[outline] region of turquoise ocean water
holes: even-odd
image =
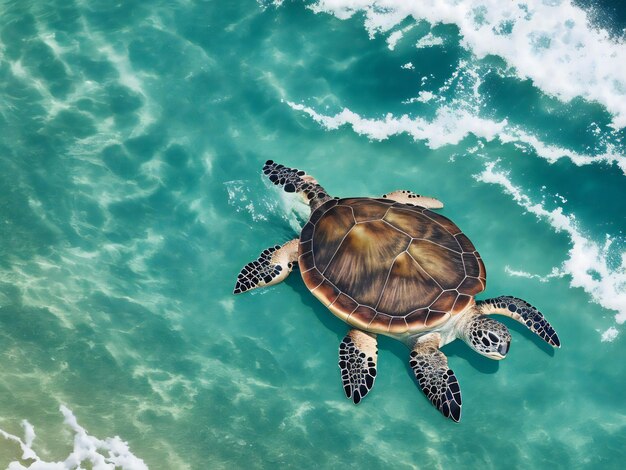
[[[0,468],[73,468],[84,457],[83,468],[219,469],[246,468],[622,468],[626,455],[626,330],[626,154],[626,52],[623,7],[606,1],[589,11],[590,2],[465,0],[276,2],[171,0],[165,1],[1,0],[0,19]],[[443,200],[444,211],[473,240],[488,269],[488,288],[479,298],[514,294],[538,306],[558,331],[563,347],[553,351],[515,322],[504,320],[514,335],[508,358],[496,364],[457,342],[443,348],[464,392],[461,424],[444,419],[421,394],[412,377],[404,345],[384,337],[379,342],[378,377],[373,392],[357,407],[344,398],[337,361],[338,344],[348,328],[309,294],[296,270],[283,284],[235,297],[231,293],[238,270],[266,247],[294,238],[306,212],[262,180],[260,168],[267,158],[310,172],[334,196],[376,195],[407,188]]]

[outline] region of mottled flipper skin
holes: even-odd
[[[417,194],[409,190],[397,190],[383,195],[382,198],[388,199],[406,204],[415,205],[428,208],[429,209],[439,209],[443,208],[443,203],[440,201],[434,198]]]
[[[256,260],[254,260],[244,266],[238,275],[235,287],[233,291],[234,294],[242,293],[252,289],[276,284],[284,280],[292,270],[294,264],[297,260],[298,239],[294,239],[281,246],[277,245],[268,248],[263,251]]]
[[[447,358],[439,349],[440,336],[437,332],[425,336],[416,343],[410,354],[410,365],[413,369],[417,380],[422,391],[435,407],[446,417],[456,422],[460,422],[462,401],[459,384],[452,370],[448,368]]]
[[[343,386],[346,397],[352,400],[357,405],[369,392],[373,387],[377,371],[377,344],[376,335],[366,333],[359,330],[353,329],[345,336],[340,345],[339,350],[339,360],[338,364],[341,370]]]
[[[507,296],[476,302],[475,297],[486,289],[486,269],[476,247],[453,221],[430,210],[443,208],[441,201],[405,190],[393,191],[378,198],[364,197],[334,198],[311,176],[300,170],[286,167],[268,159],[262,171],[273,184],[300,197],[311,208],[311,214],[298,239],[266,250],[240,271],[234,294],[281,282],[297,263],[304,282],[314,296],[335,315],[353,328],[341,342],[338,361],[345,395],[357,405],[373,388],[377,370],[377,334],[389,336],[405,343],[410,349],[410,363],[422,392],[444,416],[456,422],[460,421],[462,404],[460,387],[446,357],[439,348],[457,339],[462,339],[477,353],[494,360],[503,360],[509,351],[511,336],[505,325],[488,316],[492,314],[506,315],[522,323],[554,347],[560,347],[560,341],[554,329],[537,309],[521,299]]]
[[[263,167],[263,172],[273,184],[282,187],[284,191],[291,193],[300,193],[307,204],[311,205],[312,210],[328,200],[331,199],[322,186],[312,177],[303,171],[286,167],[271,160],[268,160]]]
[[[538,309],[521,299],[510,296],[501,296],[499,297],[485,300],[477,302],[477,309],[483,314],[498,314],[508,316],[523,324],[529,329],[540,337],[546,342],[554,347],[560,348],[561,345],[560,340],[555,330]]]

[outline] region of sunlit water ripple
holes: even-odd
[[[90,1],[0,1],[0,434],[0,467],[74,469],[79,463],[132,469],[279,468],[504,468],[621,468],[626,440],[623,350],[626,315],[625,160],[626,92],[623,6],[606,0],[589,9],[589,2],[464,0],[405,2],[398,0],[321,0],[316,2]],[[296,272],[280,285],[236,297],[231,293],[238,270],[266,247],[293,238],[308,214],[297,203],[262,180],[259,169],[267,158],[308,170],[335,196],[379,195],[397,189],[410,189],[443,200],[444,210],[475,243],[490,273],[485,298],[505,294],[519,296],[540,307],[558,331],[564,347],[554,352],[518,325],[505,321],[513,333],[512,351],[501,364],[478,356],[459,341],[444,348],[463,390],[464,414],[460,425],[448,422],[427,402],[411,377],[404,345],[382,337],[376,388],[357,408],[343,397],[336,350],[347,328],[310,295]]]

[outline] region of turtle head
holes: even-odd
[[[461,336],[470,347],[479,353],[491,359],[499,360],[504,359],[509,350],[511,338],[511,336],[506,326],[499,322],[483,315],[472,315],[461,332]]]

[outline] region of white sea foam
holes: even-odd
[[[296,233],[302,230],[302,226],[300,220],[306,220],[310,211],[308,207],[304,203],[300,201],[298,197],[283,191],[276,191],[276,195],[271,193],[277,189],[263,178],[266,187],[268,191],[267,195],[258,198],[251,195],[255,194],[254,187],[249,181],[239,180],[228,181],[224,183],[228,194],[228,203],[235,208],[237,212],[244,211],[249,214],[254,222],[267,221],[269,214],[275,214],[282,217]]]
[[[461,45],[471,51],[479,59],[491,54],[502,57],[520,78],[530,78],[535,85],[548,94],[565,101],[578,97],[601,103],[613,115],[613,125],[619,128],[626,127],[626,78],[622,68],[626,61],[626,47],[623,42],[613,41],[607,32],[590,25],[586,12],[569,1],[528,0],[524,2],[504,2],[500,0],[426,0],[411,2],[400,0],[319,0],[309,7],[314,11],[330,13],[341,19],[346,19],[358,12],[365,13],[365,26],[371,36],[380,33],[387,33],[409,18],[427,21],[432,24],[457,24],[462,38]],[[392,31],[389,44],[395,46],[402,36]]]
[[[518,144],[524,149],[529,149],[552,164],[561,158],[568,158],[578,166],[594,163],[615,164],[626,174],[626,156],[621,155],[608,145],[605,152],[595,155],[585,155],[560,147],[544,143],[540,139],[516,126],[510,125],[507,120],[497,121],[478,117],[473,110],[451,106],[443,106],[438,109],[435,118],[430,121],[420,117],[412,118],[407,115],[396,117],[389,112],[383,119],[373,119],[365,118],[346,108],[334,116],[322,114],[305,105],[287,102],[292,109],[304,112],[317,122],[329,130],[337,129],[344,125],[350,125],[356,133],[363,135],[374,140],[383,140],[395,135],[406,133],[410,135],[416,140],[423,140],[431,148],[438,148],[444,145],[457,144],[470,134],[489,141],[497,138],[500,142]],[[430,92],[422,91],[414,101],[426,102],[438,98]]]
[[[601,340],[603,342],[610,342],[614,341],[617,337],[619,333],[617,329],[615,327],[611,327],[602,333]]]
[[[540,219],[546,221],[558,232],[564,232],[569,236],[571,245],[567,258],[559,269],[552,272],[556,276],[562,273],[570,277],[570,286],[583,288],[590,296],[592,300],[603,307],[616,312],[615,319],[618,324],[622,324],[626,319],[626,252],[622,253],[620,266],[614,268],[609,261],[609,249],[613,240],[607,236],[606,242],[601,246],[594,241],[585,237],[573,216],[564,214],[563,209],[559,208],[550,211],[546,209],[540,203],[535,203],[518,187],[511,182],[507,173],[495,169],[496,163],[491,162],[486,165],[486,169],[474,177],[479,181],[501,186],[505,193],[509,194],[517,204]],[[603,340],[610,341],[612,334],[604,332]]]
[[[421,91],[416,99],[416,100],[420,102],[424,102],[424,103],[432,100],[435,96],[432,92],[426,91]]]
[[[90,435],[79,423],[70,409],[62,405],[60,410],[64,417],[64,423],[73,434],[73,448],[70,454],[62,461],[46,461],[39,457],[33,448],[33,444],[36,436],[33,426],[25,420],[21,423],[25,433],[23,439],[0,429],[0,434],[5,440],[15,443],[23,453],[20,458],[8,464],[7,470],[78,470],[88,463],[92,468],[100,470],[112,470],[116,469],[129,470],[147,470],[148,468],[144,461],[133,454],[127,443],[117,436],[102,440]],[[27,464],[23,461],[33,461]]]
[[[424,36],[417,41],[416,46],[418,49],[436,46],[443,45],[444,41],[442,37],[435,36],[430,32]]]
[[[396,45],[401,38],[410,30],[415,27],[415,24],[412,24],[406,27],[395,31],[390,34],[387,39],[388,48],[391,50],[394,50]]]
[[[626,173],[626,157],[618,152],[612,144],[606,144],[606,150],[600,153],[592,155],[585,155],[562,147],[546,144],[536,137],[518,128],[512,127],[498,136],[503,143],[514,142],[520,143],[533,150],[539,156],[553,163],[562,158],[568,158],[575,164],[579,166],[596,163],[616,164],[625,175]]]
[[[296,110],[302,111],[310,115],[314,120],[330,130],[336,129],[348,123],[354,131],[375,140],[385,140],[391,136],[406,133],[412,136],[416,140],[424,140],[430,148],[437,148],[444,145],[455,144],[471,134],[484,138],[489,141],[498,136],[504,129],[506,121],[499,122],[475,117],[469,111],[447,107],[443,107],[438,110],[435,118],[432,122],[422,118],[410,118],[407,114],[395,118],[390,112],[381,120],[363,118],[357,114],[346,108],[334,116],[328,116],[318,113],[312,108],[299,104],[288,102],[289,106]]]
[[[508,266],[505,266],[505,272],[511,276],[527,278],[528,279],[535,279],[543,283],[549,282],[553,278],[562,277],[567,274],[554,267],[550,273],[544,276],[539,275],[520,270],[515,270]]]

